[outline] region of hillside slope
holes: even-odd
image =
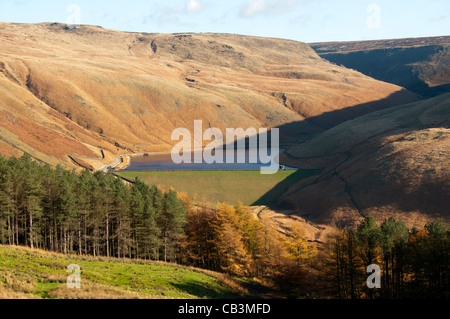
[[[239,298],[248,291],[239,282],[224,274],[220,274],[215,272],[159,262],[141,261],[121,259],[70,256],[20,247],[12,247],[0,246],[0,299],[37,299],[41,298],[62,299],[162,299]],[[80,279],[81,289],[71,289],[67,288],[68,265],[77,264],[81,269]]]
[[[113,160],[116,154],[151,152],[167,152],[175,142],[171,141],[171,133],[176,128],[183,127],[193,129],[194,120],[203,120],[205,127],[217,127],[223,130],[228,127],[282,127],[283,142],[293,144],[306,140],[337,124],[365,113],[417,100],[416,96],[400,87],[375,80],[359,73],[324,61],[306,44],[293,41],[224,34],[157,34],[120,32],[93,26],[70,29],[58,23],[26,24],[0,23],[0,153],[7,155],[19,155],[25,152],[46,163],[63,163],[67,166],[74,166],[74,161],[92,163],[91,158],[106,156]],[[333,115],[320,119],[323,114]]]
[[[342,124],[299,146],[287,151],[282,160],[286,163],[307,169],[314,168],[323,168],[322,174],[297,183],[280,199],[280,204],[295,209],[299,215],[315,222],[331,225],[343,225],[354,224],[366,216],[373,215],[380,221],[388,217],[393,216],[404,221],[409,226],[423,226],[427,221],[437,218],[449,219],[450,177],[450,94],[445,94],[434,98],[373,113]]]
[[[387,40],[317,43],[310,44],[312,48],[322,57],[332,62],[361,72],[379,80],[399,85],[424,97],[432,97],[443,93],[450,92],[450,36],[443,36],[439,37],[417,38]]]

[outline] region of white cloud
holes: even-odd
[[[249,2],[246,6],[242,8],[240,14],[242,17],[246,17],[248,18],[265,12],[267,7],[267,4],[265,0],[249,0]]]
[[[248,0],[247,5],[242,8],[240,12],[240,16],[244,18],[251,18],[260,15],[278,15],[286,13],[291,11],[299,2],[299,0]]]
[[[189,0],[186,4],[186,8],[187,12],[191,13],[195,13],[203,11],[204,7],[204,4],[199,0]]]

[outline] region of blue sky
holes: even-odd
[[[450,35],[450,0],[287,0],[169,0],[163,1],[145,0],[129,0],[125,1],[109,0],[0,0],[0,21],[28,23],[45,22],[79,22],[83,24],[99,25],[107,28],[125,31],[157,33],[192,32],[207,32],[230,33],[292,39],[305,42],[338,41],[384,39],[411,37]]]

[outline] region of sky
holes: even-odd
[[[110,29],[135,32],[162,33],[207,32],[237,34],[290,39],[309,43],[331,41],[349,41],[450,35],[450,0],[220,0],[167,0],[163,1],[147,0],[129,0],[125,1],[109,0],[0,0],[0,21],[23,23],[54,22],[77,24],[97,25]]]

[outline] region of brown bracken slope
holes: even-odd
[[[378,81],[352,70],[332,64],[322,59],[306,44],[287,40],[225,34],[157,34],[120,32],[92,26],[70,29],[59,23],[25,24],[0,23],[0,153],[10,156],[28,153],[45,163],[75,166],[69,156],[85,161],[92,157],[101,157],[100,149],[106,157],[119,154],[149,152],[167,152],[175,142],[170,140],[172,131],[179,127],[193,128],[194,120],[204,120],[204,127],[233,128],[282,127],[282,143],[293,144],[305,141],[338,124],[366,113],[418,100],[416,95],[398,86]]]
[[[450,94],[445,94],[437,97],[372,113],[342,124],[299,146],[290,149],[284,156],[283,162],[305,168],[318,168],[323,169],[321,174],[294,185],[280,200],[281,205],[294,210],[303,218],[321,224],[341,226],[346,225],[353,225],[370,214],[381,222],[386,218],[393,216],[406,222],[410,226],[423,226],[426,222],[440,218],[449,221],[450,193]]]

